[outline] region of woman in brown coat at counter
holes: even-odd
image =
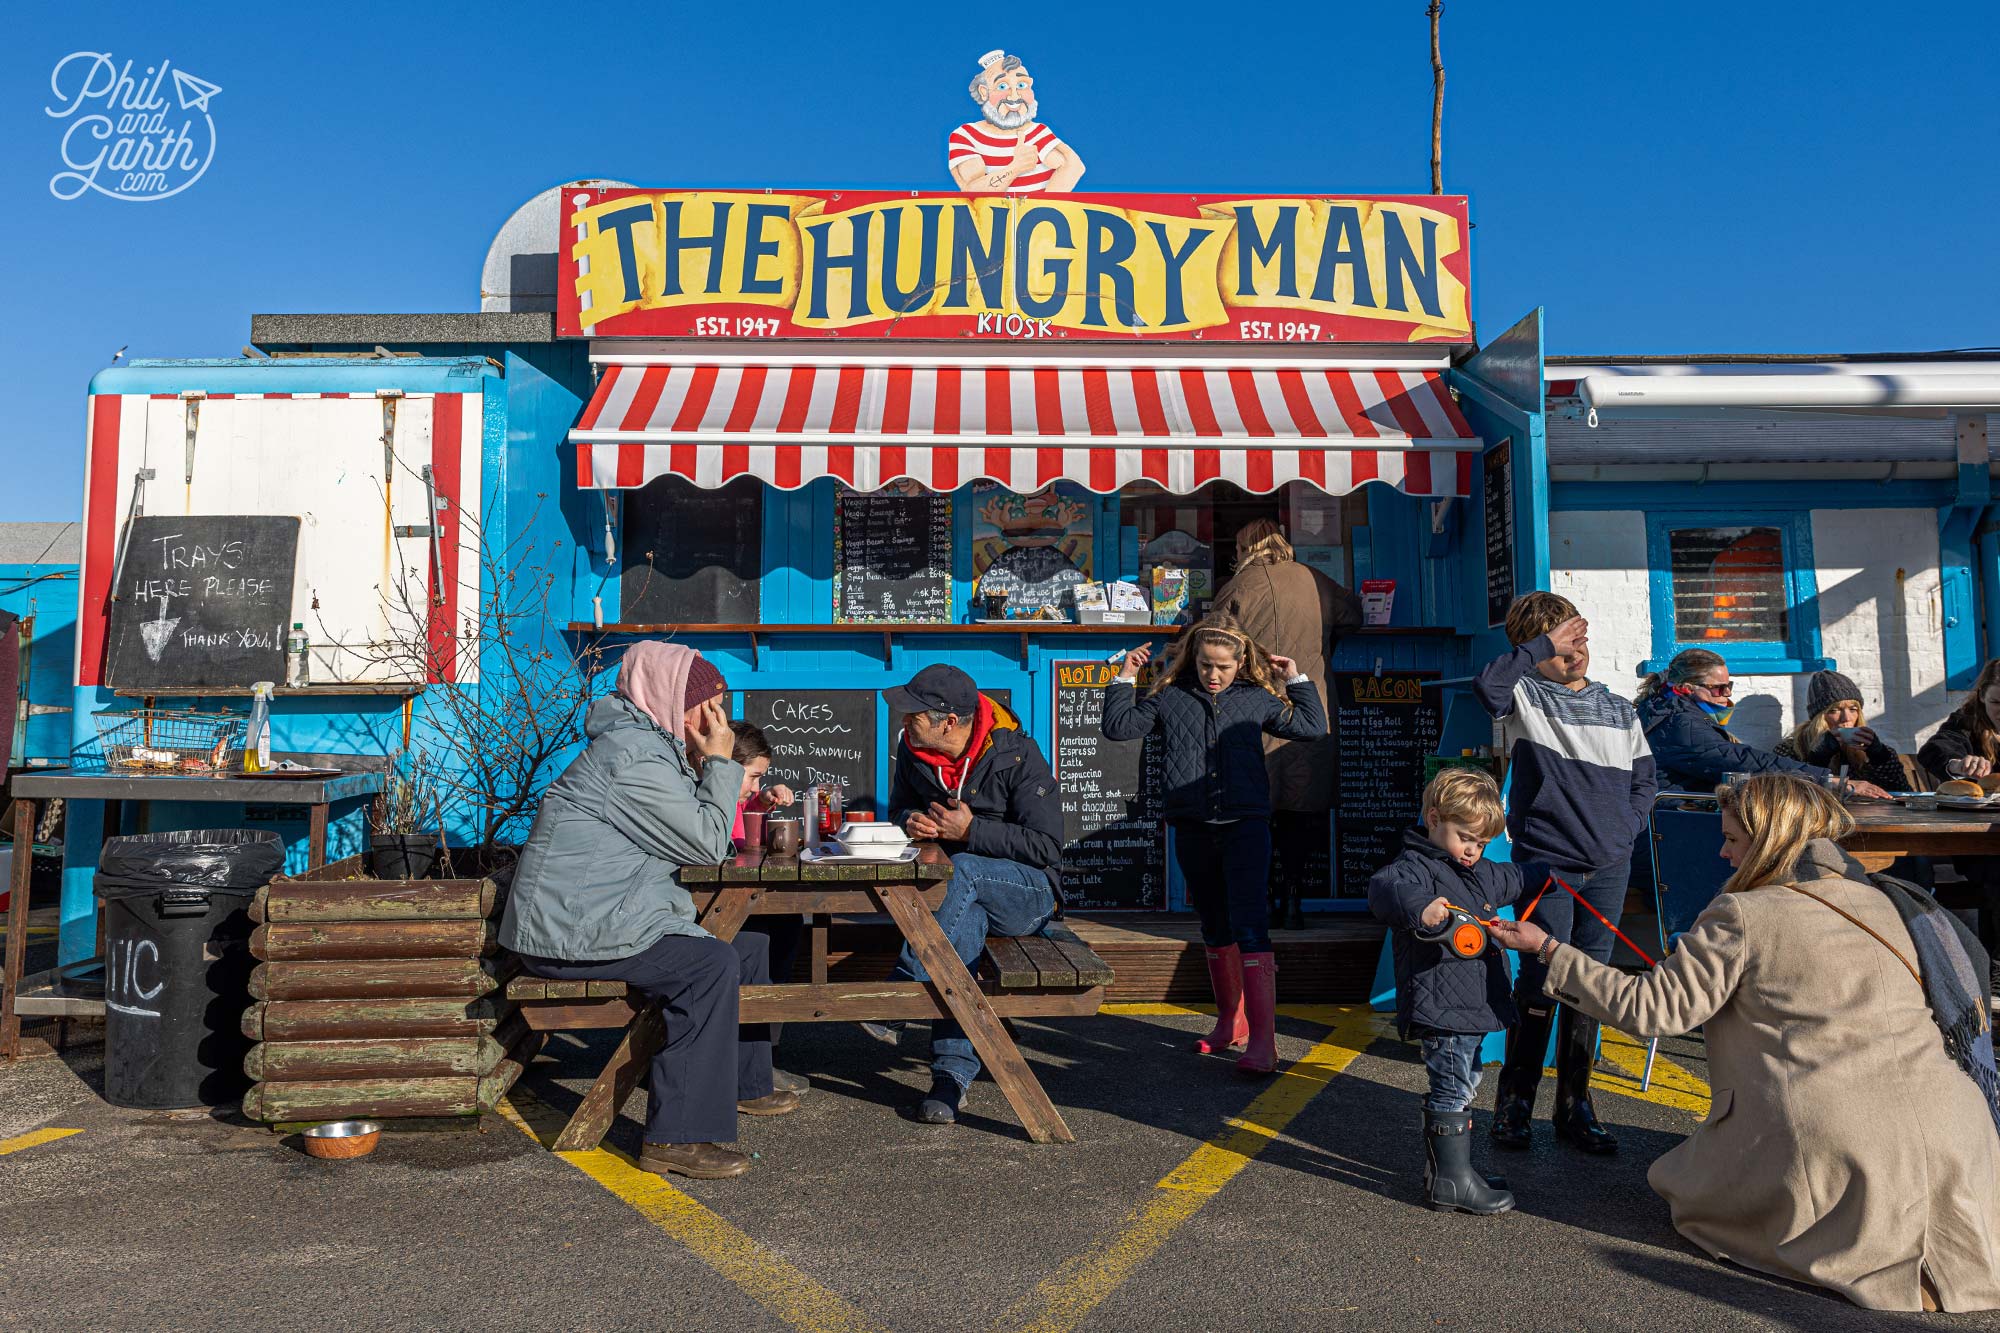
[[[1869,1309],[2000,1309],[2000,1134],[1979,1087],[1953,1062],[1915,975],[1916,947],[1895,906],[1835,842],[1853,827],[1837,800],[1811,781],[1770,773],[1723,790],[1724,854],[1737,871],[1664,962],[1648,974],[1628,975],[1548,938],[1534,923],[1498,922],[1492,934],[1508,947],[1548,954],[1547,993],[1637,1037],[1675,1035],[1702,1026],[1713,1088],[1711,1112],[1693,1135],[1652,1164],[1648,1183],[1669,1202],[1675,1228],[1712,1256],[1788,1279],[1824,1286]]]
[[[1316,569],[1296,561],[1294,550],[1275,521],[1257,518],[1236,534],[1236,573],[1216,594],[1214,612],[1233,618],[1246,634],[1273,654],[1292,659],[1317,688],[1323,709],[1328,708],[1327,667],[1335,644],[1362,621],[1360,600],[1349,590]],[[1265,738],[1267,776],[1270,784],[1275,862],[1273,923],[1301,929],[1302,870],[1316,846],[1323,850],[1327,836],[1326,816],[1333,803],[1333,735],[1330,725],[1328,735],[1310,743]]]

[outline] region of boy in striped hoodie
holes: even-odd
[[[1594,913],[1557,887],[1542,896],[1534,918],[1552,937],[1571,943],[1597,961],[1607,961],[1626,894],[1634,842],[1647,824],[1656,785],[1654,761],[1633,704],[1588,677],[1587,623],[1567,598],[1537,590],[1515,600],[1504,624],[1512,649],[1487,664],[1473,686],[1484,707],[1501,723],[1509,764],[1508,830],[1515,860],[1545,863],[1581,894]],[[1517,1024],[1509,1031],[1491,1135],[1502,1148],[1528,1148],[1536,1092],[1556,1003],[1542,994],[1546,968],[1524,954],[1516,983]],[[1560,1019],[1554,1123],[1558,1138],[1596,1156],[1617,1152],[1617,1141],[1597,1121],[1588,1090],[1598,1033],[1597,1021],[1564,1005]]]

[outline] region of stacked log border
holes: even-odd
[[[505,894],[491,879],[386,881],[367,878],[359,858],[349,858],[304,876],[273,880],[251,902],[253,971],[242,1029],[255,1040],[244,1067],[255,1083],[243,1100],[243,1113],[253,1119],[276,1123],[347,1118],[423,1119],[476,1116],[493,1108],[541,1048],[543,1035],[532,1031],[503,991],[513,968],[499,958],[495,936]]]

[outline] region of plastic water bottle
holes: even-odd
[[[804,847],[817,851],[821,847],[822,836],[820,821],[822,791],[819,785],[815,784],[807,788],[804,799]]]
[[[293,688],[307,686],[309,682],[309,640],[301,622],[295,622],[287,636],[286,643],[286,685]]]

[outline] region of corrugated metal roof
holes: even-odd
[[[38,522],[0,523],[0,564],[35,564],[74,565],[80,562],[80,523],[72,522]]]
[[[1685,463],[1955,462],[1955,428],[1951,419],[1909,417],[1736,411],[1672,416],[1644,416],[1622,412],[1602,412],[1594,429],[1577,413],[1552,411],[1546,420],[1549,464],[1615,465]]]

